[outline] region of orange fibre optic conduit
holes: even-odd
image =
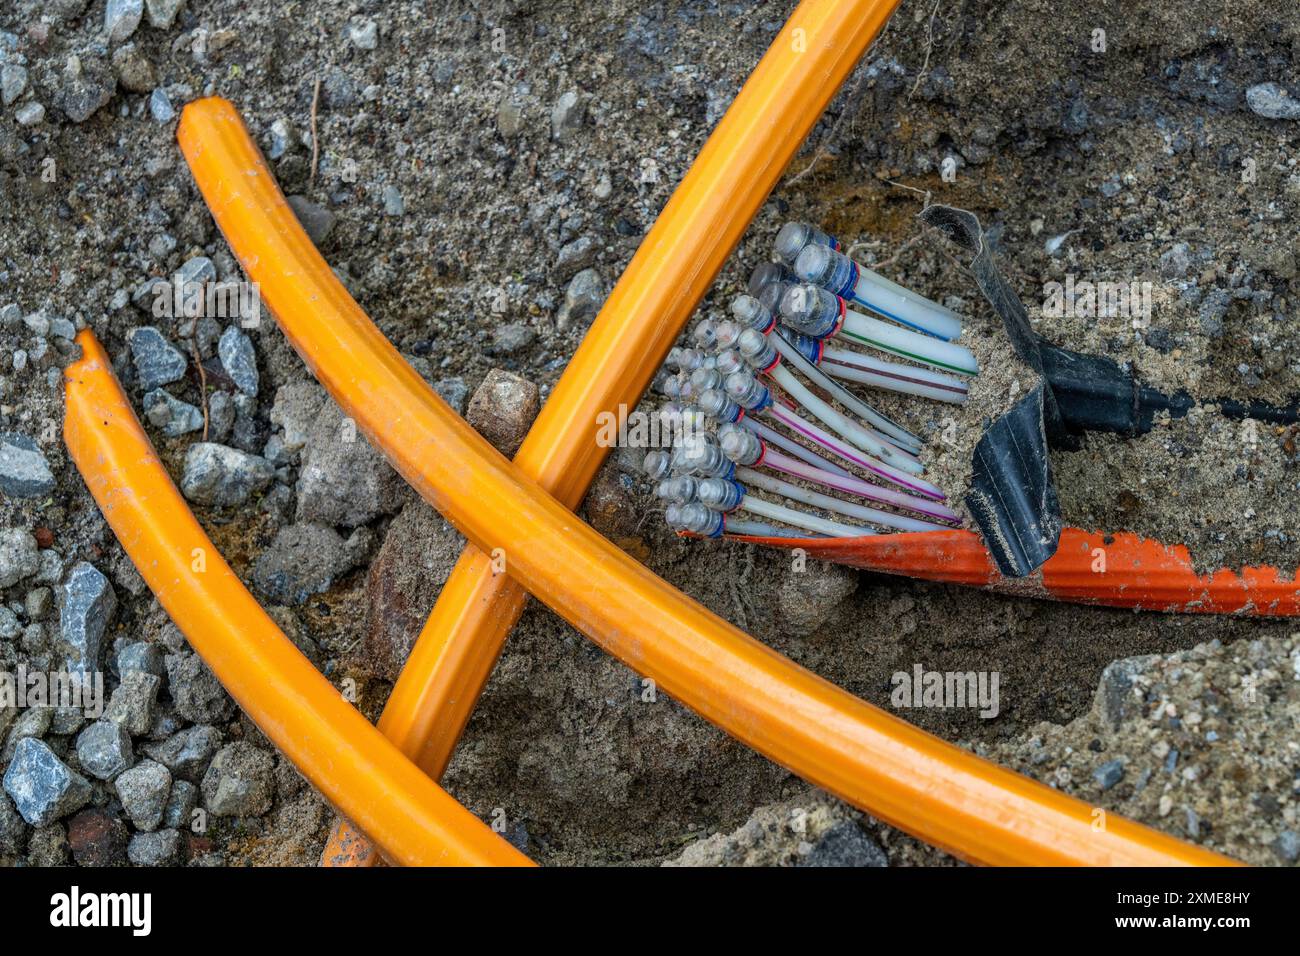
[[[812,557],[869,570],[935,581],[987,588],[1020,595],[1139,610],[1180,613],[1238,614],[1265,617],[1300,616],[1300,577],[1286,577],[1273,567],[1247,567],[1238,572],[1226,568],[1209,574],[1198,574],[1186,546],[1171,546],[1127,532],[1107,533],[1065,528],[1056,554],[1034,575],[1019,580],[1002,577],[977,533],[961,530],[879,535],[869,537],[797,539],[732,536],[736,539],[777,548],[801,548]]]
[[[113,532],[163,607],[243,710],[334,806],[360,824],[389,860],[413,865],[529,865],[528,860],[448,795],[396,749],[324,678],[272,622],[214,547],[173,485],[115,377],[109,359],[93,334],[84,330],[77,339],[84,356],[66,369],[65,443]]]
[[[635,254],[587,333],[514,459],[519,468],[572,510],[578,506],[606,452],[594,443],[593,428],[598,412],[636,404],[653,373],[825,107],[898,5],[898,0],[806,0],[796,8],[718,124]],[[455,566],[395,685],[378,724],[381,730],[435,779],[441,776],[505,641],[523,608],[527,592],[507,575],[494,575],[489,559],[470,542]],[[326,865],[372,863],[363,839],[342,821],[324,855]]]
[[[1113,815],[1104,828],[1094,828],[1092,807],[972,755],[850,695],[753,639],[685,596],[597,534],[496,451],[438,397],[351,299],[298,223],[230,103],[213,97],[187,105],[178,133],[185,156],[219,227],[288,337],[322,384],[415,489],[484,552],[503,547],[509,573],[588,637],[697,713],[806,780],[961,858],[990,864],[1205,865],[1231,863],[1219,855]]]

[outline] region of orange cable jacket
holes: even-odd
[[[245,712],[331,803],[360,825],[390,859],[413,865],[526,865],[530,862],[447,794],[399,752],[311,664],[269,618],[214,547],[175,488],[115,378],[107,355],[89,330],[77,336],[84,356],[67,368],[64,438],[72,457],[114,533],[166,611]]]
[[[897,6],[898,0],[807,0],[795,10],[732,103],[633,257],[575,354],[515,458],[516,465],[570,508],[576,508],[606,452],[592,440],[597,413],[636,403],[654,371],[826,105]],[[385,706],[379,727],[436,780],[441,776],[512,626],[523,609],[526,592],[507,575],[494,576],[484,555],[470,542],[450,575]],[[325,860],[360,865],[373,863],[362,838],[341,821],[326,851]]]
[[[212,97],[186,106],[178,136],[193,174],[225,237],[310,370],[415,489],[484,552],[503,547],[509,573],[584,634],[713,723],[799,775],[904,830],[969,860],[997,864],[1208,864],[1230,860],[1115,816],[1095,828],[1092,807],[964,752],[842,691],[743,633],[685,596],[612,545],[488,445],[431,390],[352,300],[298,224],[232,105]]]

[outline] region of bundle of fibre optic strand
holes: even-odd
[[[775,240],[775,259],[753,270],[746,293],[733,300],[731,321],[701,321],[692,331],[693,348],[673,348],[653,387],[669,399],[657,412],[669,447],[650,451],[643,466],[666,506],[666,521],[676,532],[699,536],[854,537],[888,532],[942,530],[960,523],[960,517],[946,505],[944,491],[923,478],[920,438],[840,383],[847,382],[933,401],[961,404],[966,400],[968,378],[979,373],[973,353],[953,341],[962,333],[958,314],[874,273],[845,256],[835,238],[805,223],[786,223]]]

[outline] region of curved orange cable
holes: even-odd
[[[220,228],[284,331],[321,383],[419,493],[483,551],[503,548],[509,574],[587,636],[706,719],[801,776],[892,824],[968,860],[999,864],[1102,864],[1125,865],[1226,864],[1223,857],[1116,816],[1095,827],[1092,807],[989,763],[848,694],[744,634],[684,595],[605,540],[487,444],[432,391],[353,301],[302,230],[231,104],[212,97],[186,106],[178,134],[184,155]]]
[[[320,674],[265,613],[211,543],[171,481],[114,376],[109,359],[89,329],[77,336],[84,355],[66,370],[65,442],[73,459],[119,541],[163,607],[243,710],[333,805],[364,829],[389,859],[412,865],[528,865],[529,861],[442,790],[406,758]]]

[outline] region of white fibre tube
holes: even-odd
[[[750,485],[810,505],[889,528],[905,531],[947,530],[948,526],[895,514],[846,501],[808,489],[747,467],[739,467],[736,471],[736,479],[744,485]]]

